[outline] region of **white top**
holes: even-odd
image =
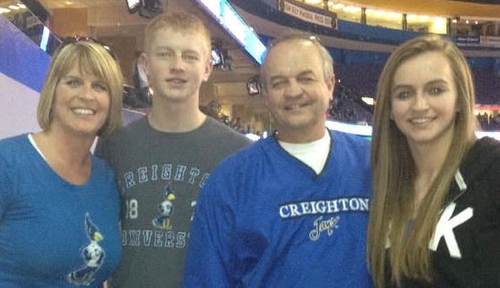
[[[28,136],[29,141],[35,149],[41,156],[45,161],[47,161],[46,157],[44,155],[36,144],[36,143],[31,133],[29,133]]]
[[[330,135],[327,130],[324,135],[321,139],[312,142],[306,143],[289,143],[281,141],[278,141],[285,151],[286,151],[296,158],[310,167],[318,174],[322,171],[327,159],[330,147]]]

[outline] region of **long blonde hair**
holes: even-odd
[[[391,280],[400,286],[403,276],[432,281],[432,268],[428,246],[436,225],[443,205],[456,172],[464,156],[475,139],[476,122],[474,112],[474,87],[470,70],[462,53],[451,41],[436,35],[428,35],[415,38],[404,43],[392,53],[385,65],[378,84],[374,121],[374,131],[372,143],[373,198],[371,204],[368,234],[368,262],[376,287],[385,287],[387,265],[392,269]],[[415,163],[405,137],[390,118],[391,108],[391,100],[390,93],[395,73],[401,64],[416,56],[430,51],[438,51],[446,57],[451,68],[457,92],[458,112],[455,121],[452,143],[444,163],[419,207],[420,213],[414,214],[414,193]],[[408,229],[409,220],[414,220],[412,228]],[[385,248],[389,242],[390,249]]]

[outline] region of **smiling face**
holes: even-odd
[[[457,91],[451,68],[446,57],[441,52],[427,52],[411,58],[402,63],[395,72],[393,84],[391,91],[392,112],[393,118],[398,128],[406,137],[410,145],[448,142],[452,141],[456,115],[458,110],[457,97]]]
[[[324,135],[325,127],[325,113],[333,96],[334,82],[333,75],[325,80],[324,64],[318,47],[310,41],[304,40],[290,40],[278,44],[271,49],[264,64],[264,88],[268,106],[276,122],[276,127],[278,131],[278,139],[286,142],[299,143],[310,142],[319,139]]]
[[[154,93],[154,97],[176,102],[193,101],[198,101],[199,91],[201,84],[208,80],[212,67],[209,56],[210,48],[206,45],[204,36],[194,31],[177,31],[168,28],[164,28],[156,31],[153,36],[152,41],[144,57],[146,71],[149,83]]]
[[[87,135],[93,138],[104,124],[108,115],[110,107],[110,97],[106,83],[101,79],[92,74],[80,69],[79,65],[74,65],[70,71],[59,80],[55,90],[55,97],[53,105],[53,121],[51,122],[50,129],[56,131],[62,131],[67,134]]]

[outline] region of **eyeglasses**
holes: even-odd
[[[97,44],[104,48],[110,55],[114,60],[117,60],[116,54],[113,51],[110,46],[102,42],[97,40],[94,38],[82,36],[72,36],[63,39],[61,45],[59,46],[59,50],[63,49],[65,46],[79,42],[88,42]]]

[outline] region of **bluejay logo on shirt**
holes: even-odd
[[[282,204],[279,208],[279,214],[281,218],[285,220],[315,215],[321,215],[315,218],[312,224],[312,228],[309,233],[309,238],[313,241],[317,241],[325,232],[327,236],[332,236],[334,233],[334,229],[337,229],[341,218],[339,214],[344,213],[368,213],[369,209],[369,198],[355,197],[343,197],[343,198],[320,200],[311,200]]]
[[[160,215],[152,220],[153,225],[157,228],[164,230],[172,230],[172,224],[170,219],[174,211],[174,206],[173,202],[175,199],[175,195],[170,182],[164,187],[164,196],[163,194],[164,199],[158,206],[158,210]]]
[[[187,225],[192,218],[199,189],[203,187],[210,174],[199,167],[193,167],[189,165],[169,163],[157,163],[152,165],[134,167],[122,172],[119,181],[124,207],[122,222],[122,246],[129,246],[174,249],[182,249],[186,247],[189,234]],[[158,195],[152,200],[152,194]]]
[[[82,247],[81,255],[85,263],[83,267],[79,269],[68,274],[67,277],[68,282],[77,285],[83,285],[88,286],[93,282],[95,278],[95,274],[102,264],[105,257],[105,253],[104,249],[100,246],[98,242],[102,241],[103,237],[98,228],[93,224],[91,219],[88,213],[86,213],[85,218],[85,223],[87,236],[90,242],[86,246]]]

